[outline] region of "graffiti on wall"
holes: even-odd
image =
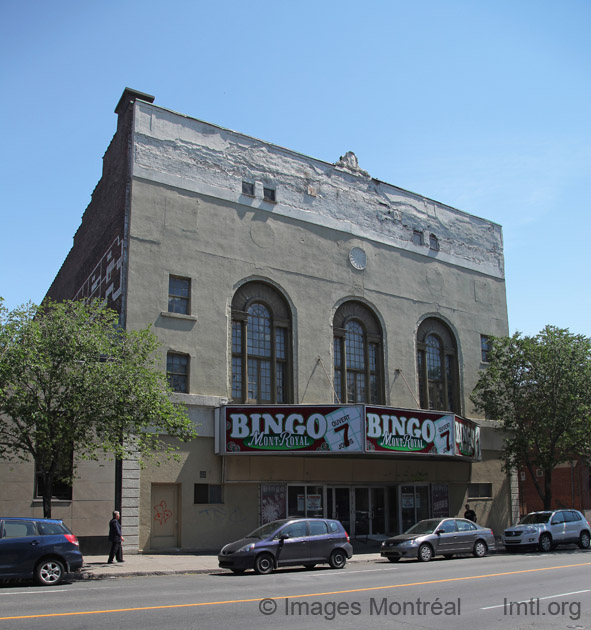
[[[161,526],[165,524],[173,515],[171,510],[167,508],[165,499],[163,500],[157,505],[153,506],[156,513],[154,517],[154,520],[159,522]]]
[[[231,509],[221,506],[219,507],[211,507],[199,511],[199,515],[206,518],[211,522],[221,523],[225,522],[234,523],[242,522],[246,520],[239,507]]]

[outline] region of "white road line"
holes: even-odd
[[[529,602],[533,599],[540,601],[549,599],[553,599],[561,597],[591,592],[589,589],[575,592],[566,593],[543,597],[534,598],[534,597],[519,601],[520,602],[510,602],[513,603],[525,603]],[[506,604],[497,605],[481,608],[481,610],[487,610],[504,607]]]
[[[18,591],[0,592],[0,595],[8,595],[12,596],[17,595],[23,595],[44,594],[50,594],[58,592],[66,592],[71,589],[52,589],[49,591],[43,591],[36,589],[37,590],[22,591]]]
[[[0,591],[0,596],[4,595],[8,596],[21,595],[32,595],[36,594],[38,595],[51,594],[61,592],[66,592],[75,593],[80,592],[70,588],[58,589],[49,587],[47,590],[38,588],[29,590],[7,591]],[[103,587],[86,587],[83,591],[94,590],[121,589],[117,586],[109,587],[105,586]]]

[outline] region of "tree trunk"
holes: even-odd
[[[53,483],[53,476],[43,474],[43,510],[44,518],[52,518],[52,505]]]
[[[552,469],[544,470],[544,510],[552,510],[552,488],[551,484],[552,480]]]

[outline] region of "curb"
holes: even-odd
[[[146,570],[148,569],[125,570],[114,572],[103,572],[100,570],[88,569],[83,566],[79,571],[68,574],[68,579],[72,581],[84,581],[110,579],[115,579],[121,577],[155,576],[176,575],[201,574],[210,574],[225,573],[228,571],[217,566],[215,567],[195,569],[188,568],[176,570],[174,569],[162,569]],[[377,559],[382,559],[374,557],[377,554],[371,554],[372,558],[367,558],[358,556],[348,560],[348,564],[352,563],[373,562]]]

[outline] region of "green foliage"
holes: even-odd
[[[0,456],[9,460],[35,460],[38,472],[42,473],[49,497],[44,497],[44,504],[51,496],[51,486],[55,480],[71,482],[74,471],[70,463],[72,444],[76,458],[96,459],[101,452],[116,457],[158,458],[162,454],[170,455],[175,448],[166,435],[189,441],[196,434],[183,406],[172,404],[168,382],[156,359],[158,339],[150,330],[126,331],[119,329],[117,313],[98,302],[68,301],[60,303],[47,302],[40,306],[29,304],[9,312],[0,301]]]
[[[589,457],[591,453],[591,339],[553,326],[547,326],[538,335],[530,337],[517,333],[510,337],[493,339],[488,368],[482,373],[471,397],[477,409],[485,412],[486,417],[499,421],[505,442],[504,460],[506,468],[528,468],[546,508],[550,508],[552,471],[557,465],[578,457]],[[540,487],[534,468],[541,468],[544,472],[544,487]]]

